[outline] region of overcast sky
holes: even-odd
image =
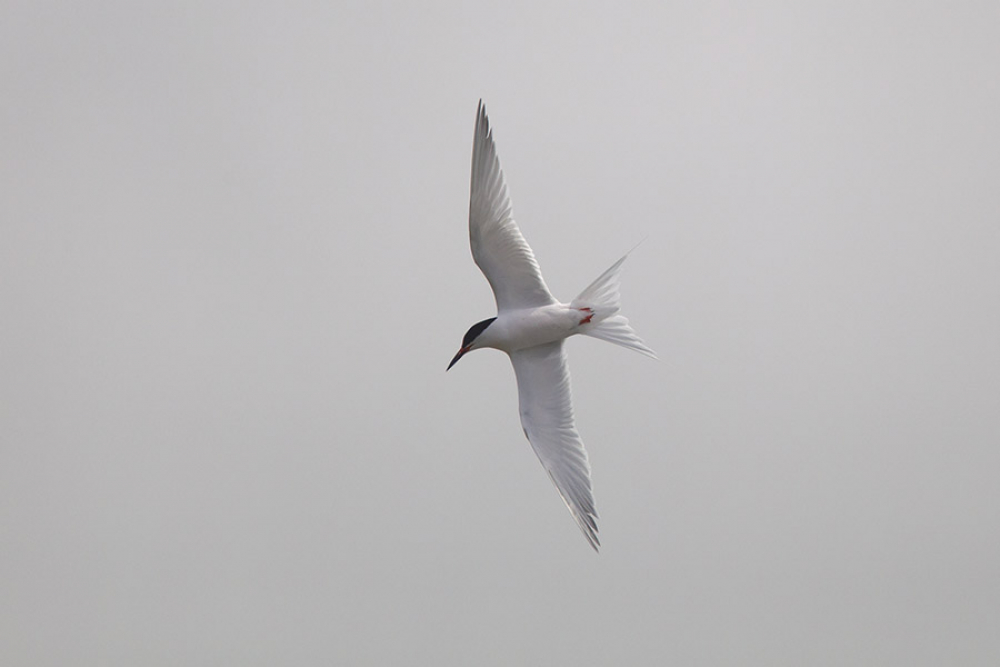
[[[6,665],[1000,665],[1000,4],[984,2],[521,3],[333,2],[4,2],[0,35],[0,663]],[[556,296],[566,301],[643,238],[624,269],[624,312],[661,362],[588,338],[568,342],[578,426],[590,452],[603,549],[589,548],[522,435],[512,371],[503,353],[480,351],[444,373],[468,326],[495,313],[491,291],[469,256],[467,225],[469,169],[476,104],[487,104],[518,220]]]

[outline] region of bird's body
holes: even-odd
[[[513,219],[510,201],[484,107],[480,101],[477,117],[473,151],[469,227],[473,257],[490,283],[497,302],[498,316],[474,324],[464,336],[462,346],[451,362],[449,369],[465,354],[479,348],[495,348],[509,354],[517,380],[521,421],[526,436],[591,546],[596,550],[599,545],[588,457],[574,423],[568,369],[563,340],[577,333],[606,340],[655,358],[655,354],[639,338],[619,313],[619,277],[625,255],[568,304],[559,302],[548,290],[532,252]]]
[[[592,315],[590,311],[574,308],[568,304],[557,303],[551,305],[506,311],[502,312],[479,337],[480,347],[489,347],[509,353],[535,346],[562,340],[581,331],[591,320]]]

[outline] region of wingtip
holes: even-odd
[[[585,531],[585,536],[593,550],[598,554],[600,553],[600,541],[597,534],[596,530],[592,531]]]
[[[585,529],[581,523],[580,527],[588,543],[595,552],[596,553],[600,553],[600,541],[596,529],[592,530]]]
[[[475,127],[475,132],[474,145],[478,145],[483,139],[490,140],[491,136],[489,121],[486,111],[486,106],[481,98],[478,105]]]

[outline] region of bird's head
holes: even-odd
[[[466,333],[463,339],[461,348],[447,367],[446,371],[456,364],[463,355],[470,351],[483,346],[480,336],[497,318],[493,317],[479,322],[473,325]]]

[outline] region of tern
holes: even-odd
[[[600,546],[588,456],[574,422],[569,373],[563,340],[578,334],[599,338],[656,358],[655,353],[643,343],[620,313],[619,280],[625,254],[568,304],[559,302],[548,289],[532,251],[513,219],[511,202],[494,143],[485,106],[480,99],[476,120],[472,159],[469,228],[472,256],[493,289],[498,315],[476,323],[466,332],[459,350],[445,370],[450,370],[467,352],[490,347],[508,353],[515,372],[519,396],[519,412],[524,433],[589,544],[597,551]]]

